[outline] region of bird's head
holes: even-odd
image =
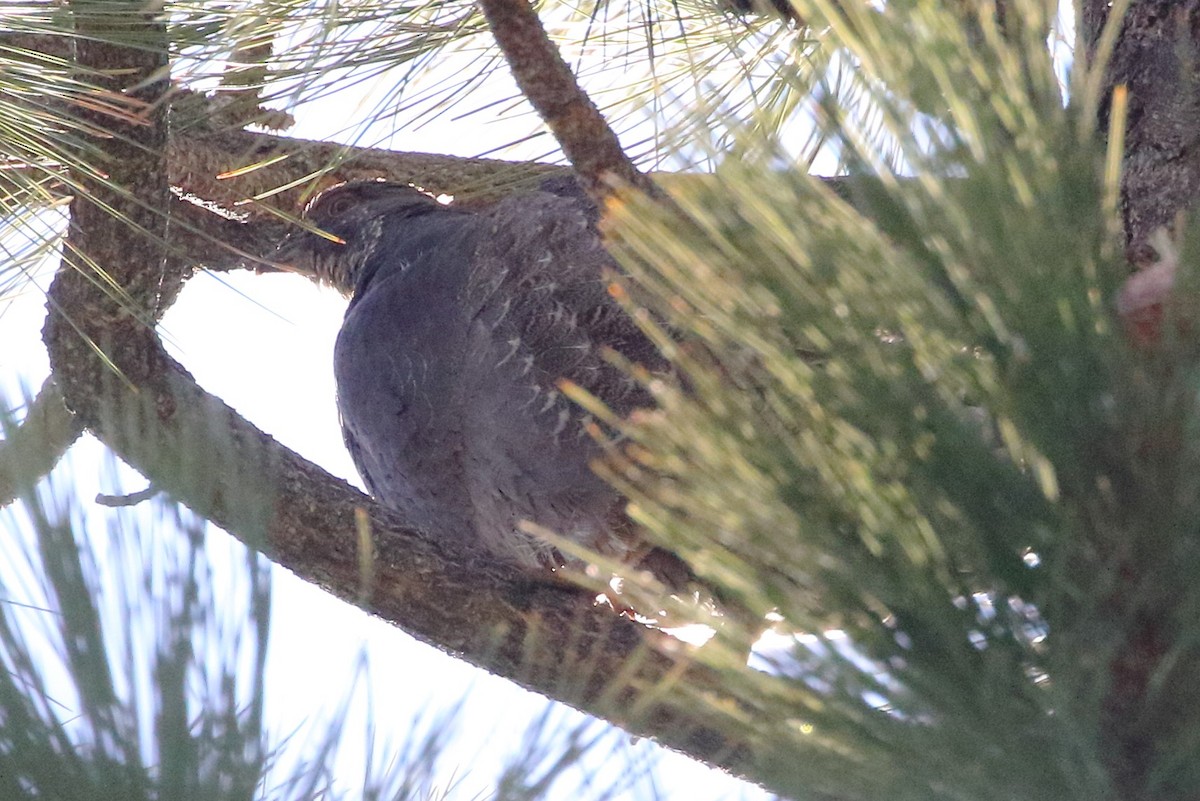
[[[341,184],[325,190],[313,198],[306,207],[302,217],[308,227],[289,233],[277,252],[275,261],[291,270],[331,285],[348,295],[352,293],[359,274],[374,252],[386,223],[394,224],[405,219],[436,212],[444,207],[434,198],[410,186],[382,181],[358,181]]]

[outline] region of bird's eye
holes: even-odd
[[[330,199],[327,209],[328,214],[335,216],[339,216],[345,213],[351,209],[355,202],[353,197],[346,193],[339,193],[338,195]]]

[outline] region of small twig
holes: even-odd
[[[146,489],[137,492],[121,495],[96,494],[95,503],[109,507],[126,507],[133,506],[150,499],[159,494],[162,490],[150,484]]]

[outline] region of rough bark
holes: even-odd
[[[251,217],[269,216],[268,208],[294,211],[300,199],[327,185],[350,180],[382,178],[401,183],[413,183],[434,194],[445,193],[470,201],[492,199],[512,191],[532,186],[548,176],[570,171],[559,165],[460,157],[356,147],[229,129],[213,131],[191,130],[171,138],[168,159],[171,184],[182,191]],[[281,193],[278,187],[290,187]]]
[[[1122,202],[1127,243],[1135,253],[1144,248],[1149,235],[1159,227],[1171,224],[1178,212],[1191,208],[1200,192],[1200,6],[1200,0],[1145,0],[1130,4],[1108,66],[1103,97],[1108,99],[1114,86],[1125,85],[1129,91]],[[1087,0],[1083,6],[1082,28],[1089,51],[1093,50],[1111,9],[1105,0]],[[1108,102],[1101,105],[1100,129],[1108,130]]]
[[[645,192],[654,192],[653,183],[640,172],[625,153],[617,137],[595,105],[579,85],[573,73],[549,38],[529,0],[480,0],[480,5],[488,21],[493,36],[504,55],[521,92],[547,124],[589,195],[601,206],[612,191],[614,182],[635,187]]]

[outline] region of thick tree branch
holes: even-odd
[[[562,165],[472,158],[356,147],[232,129],[215,131],[193,128],[171,134],[167,165],[171,186],[191,200],[174,200],[169,205],[172,220],[166,231],[169,255],[177,262],[185,276],[193,266],[216,270],[261,266],[290,228],[287,218],[298,214],[306,191],[344,181],[375,178],[418,185],[431,192],[449,194],[466,203],[487,202],[512,192],[531,189],[550,176],[571,173]],[[44,169],[5,165],[5,173],[18,180],[23,169],[28,179],[44,177]],[[42,188],[60,197],[70,197],[69,185],[64,182]],[[225,216],[195,204],[194,199],[225,210]]]
[[[652,182],[639,171],[623,150],[617,137],[594,104],[579,85],[574,75],[549,37],[528,0],[479,0],[496,42],[504,54],[519,88],[548,126],[563,150],[588,194],[601,206],[611,192],[613,181],[649,192],[655,192]]]
[[[530,188],[549,175],[568,171],[559,165],[457,157],[422,153],[405,153],[375,148],[363,148],[229,129],[217,131],[190,130],[171,137],[168,162],[171,183],[183,191],[253,217],[265,214],[261,204],[248,199],[266,195],[262,203],[290,211],[295,209],[302,192],[311,191],[313,182],[323,186],[347,180],[382,178],[401,183],[413,183],[430,192],[451,194],[466,200],[494,198],[515,190]],[[293,187],[285,192],[277,191],[279,187]]]
[[[110,352],[122,366],[137,365],[132,387],[113,376],[96,376],[104,389],[81,412],[103,441],[165,491],[307,580],[398,625],[419,638],[490,671],[712,763],[752,777],[756,772],[748,742],[732,742],[722,731],[730,728],[698,696],[720,696],[720,677],[701,666],[689,666],[687,654],[671,639],[591,604],[588,595],[537,580],[460,545],[460,538],[413,530],[365,496],[285,448],[252,426],[217,398],[199,389],[189,375],[162,350],[152,332],[138,326],[110,332],[120,348]],[[85,347],[60,346],[60,370],[96,375],[98,359]],[[62,273],[61,284],[82,282],[77,273]],[[358,520],[366,512],[368,535],[361,538]]]
[[[185,194],[252,218],[271,216],[266,207],[294,209],[302,193],[312,193],[313,183],[323,186],[348,180],[381,178],[400,183],[413,183],[434,194],[447,193],[469,202],[484,201],[534,187],[548,176],[570,173],[570,168],[555,164],[466,157],[359,147],[232,129],[213,131],[191,129],[171,134],[168,150],[168,168],[172,185]],[[44,169],[11,164],[4,165],[5,174],[16,178],[23,170],[29,178],[44,176]],[[70,194],[65,184],[58,185],[57,194],[64,197]],[[261,202],[251,198],[265,196]]]

